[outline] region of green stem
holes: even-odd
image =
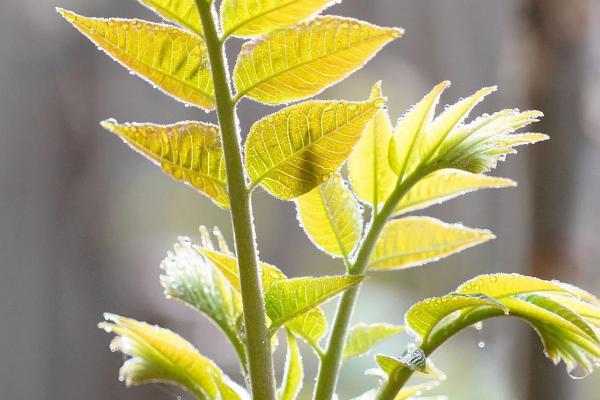
[[[344,293],[339,303],[327,349],[321,362],[314,396],[314,400],[329,400],[333,398],[341,365],[343,350],[351,317],[360,287],[357,285]],[[432,171],[429,167],[417,171],[396,186],[377,215],[373,218],[370,228],[361,245],[354,263],[349,269],[349,275],[359,275],[364,274],[368,266],[368,262],[375,247],[377,241],[386,223],[393,215],[398,203],[407,192],[421,179]]]
[[[484,307],[468,313],[447,325],[430,336],[427,341],[420,346],[421,350],[428,356],[451,337],[463,329],[476,323],[489,318],[504,315],[502,311],[496,308]],[[393,400],[397,395],[415,371],[408,368],[403,368],[391,374],[386,383],[382,385],[376,396],[376,400]]]
[[[275,381],[272,362],[270,341],[268,337],[265,316],[264,303],[258,266],[254,227],[252,221],[250,196],[246,186],[246,180],[242,162],[240,139],[236,122],[235,104],[232,99],[228,73],[224,55],[223,45],[219,37],[212,12],[212,3],[204,0],[195,0],[200,14],[209,58],[215,92],[217,113],[222,136],[232,220],[239,271],[244,315],[246,343],[248,356],[248,367],[252,398],[264,400],[276,400]]]

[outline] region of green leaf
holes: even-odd
[[[295,337],[288,330],[287,335],[288,347],[284,372],[284,376],[282,386],[279,391],[279,400],[295,400],[297,397],[303,385],[303,371],[302,358]]]
[[[244,0],[223,0],[221,7],[221,14],[224,36],[250,37],[263,35],[295,24],[315,15],[336,2],[331,0],[274,0],[266,1]]]
[[[353,19],[334,16],[321,16],[289,28],[274,32],[265,37],[248,42],[243,45],[233,73],[238,98],[245,96],[257,101],[268,104],[278,104],[305,99],[321,92],[328,87],[340,81],[354,71],[359,69],[387,43],[401,36],[404,31],[394,28],[384,28]]]
[[[542,340],[546,355],[556,363],[564,360],[570,373],[578,365],[588,374],[600,360],[600,342],[594,316],[600,315],[600,306],[595,302],[596,298],[571,286],[563,284],[515,274],[480,275],[460,286],[456,292],[442,297],[424,300],[411,308],[405,316],[407,326],[418,336],[418,340],[426,343],[430,340],[435,340],[435,348],[451,335],[469,325],[493,316],[510,315],[523,319],[533,326]],[[594,301],[590,302],[578,296],[576,292],[582,292],[587,294],[587,298]],[[484,309],[496,310],[491,313]],[[484,303],[478,305],[478,300]]]
[[[195,0],[138,0],[141,4],[145,6],[167,20],[175,23],[202,37],[203,35],[203,31],[199,13],[196,4]]]
[[[543,115],[537,111],[504,110],[491,115],[486,114],[465,125],[464,121],[471,111],[485,96],[496,90],[495,87],[484,88],[448,107],[436,118],[432,120],[436,105],[443,90],[449,86],[449,82],[443,82],[438,85],[401,119],[394,131],[394,136],[390,142],[389,153],[389,163],[393,170],[403,179],[420,168],[454,168],[476,173],[485,172],[496,166],[497,161],[503,160],[507,154],[514,153],[513,147],[547,139],[546,135],[533,133],[513,134],[514,131],[538,120]]]
[[[494,238],[493,234],[487,230],[467,228],[459,224],[448,224],[429,217],[407,217],[397,220],[393,220],[386,225],[381,236],[377,242],[369,263],[369,270],[389,270],[418,266],[437,260]]]
[[[387,109],[379,111],[365,127],[362,136],[348,160],[348,174],[354,192],[360,200],[372,206],[377,211],[379,207],[387,198],[394,188],[398,178],[388,164],[388,144],[392,136],[392,126]],[[371,94],[371,99],[382,97],[381,81],[374,85]]]
[[[396,208],[395,215],[399,215],[431,206],[480,189],[513,187],[517,184],[512,180],[504,178],[500,178],[478,174],[474,174],[464,171],[453,169],[442,169],[428,175],[413,186],[407,194],[401,199]]]
[[[238,335],[236,323],[239,316],[242,312],[241,298],[238,292],[233,289],[220,272],[204,259],[197,251],[192,248],[191,241],[187,238],[180,237],[174,248],[162,262],[161,267],[164,271],[160,278],[166,297],[177,299],[205,314],[220,327],[230,340],[240,356],[243,366],[246,360],[245,347]]]
[[[215,400],[225,398],[229,400],[239,400],[241,396],[227,383],[228,379],[218,367],[210,360],[202,355],[188,342],[176,334],[168,330],[141,322],[111,314],[105,314],[106,322],[98,325],[103,329],[116,335],[110,347],[131,357],[123,365],[120,371],[121,377],[128,386],[156,382],[165,382],[174,384],[187,389],[193,393],[200,399],[206,399]]]
[[[286,323],[286,327],[295,334],[304,339],[316,349],[318,348],[318,343],[327,331],[328,327],[326,318],[323,312],[320,308],[316,307],[294,318]],[[196,250],[205,256],[224,276],[238,293],[241,293],[241,288],[236,257],[216,251],[207,245],[202,247],[196,247]],[[267,290],[273,282],[287,278],[278,268],[268,263],[260,262],[263,290]]]
[[[272,320],[271,329],[277,328],[292,319],[323,303],[340,293],[356,285],[365,278],[362,276],[328,276],[324,277],[318,277],[298,278],[276,281],[265,291],[265,306],[268,317]]]
[[[362,324],[354,326],[349,333],[346,342],[343,354],[344,359],[348,359],[361,356],[367,353],[378,344],[391,337],[403,331],[404,327],[401,325],[393,325],[382,323],[368,325]]]
[[[215,105],[214,92],[206,47],[201,38],[173,26],[148,22],[136,19],[117,19],[89,18],[58,8],[57,10],[62,16],[106,53],[125,67],[181,102],[194,105],[207,110],[213,109]]]
[[[304,230],[313,243],[320,249],[333,256],[340,256],[347,260],[360,241],[362,235],[363,221],[358,203],[339,174],[335,174],[333,177],[308,193],[301,196],[296,200],[296,205],[299,219]]]
[[[384,104],[384,99],[378,99],[362,102],[328,101],[310,101],[285,108],[255,123],[250,130],[245,144],[246,166],[252,182],[252,188],[259,184],[275,197],[290,200],[308,192],[329,179],[338,168],[344,163],[359,139],[365,125]]]
[[[219,131],[217,127],[213,125],[199,122],[186,121],[168,125],[161,125],[146,123],[134,123],[120,124],[112,118],[101,123],[104,128],[120,137],[125,143],[144,156],[161,167],[163,171],[177,180],[182,181],[206,195],[221,207],[229,207],[223,150]]]
[[[410,332],[414,334],[417,339],[418,343],[424,342],[438,325],[445,318],[457,311],[474,307],[485,306],[495,308],[503,312],[509,312],[504,305],[491,297],[477,294],[464,294],[452,293],[445,296],[425,299],[411,307],[405,316],[405,323]]]

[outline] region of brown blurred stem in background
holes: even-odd
[[[585,35],[588,28],[588,17],[590,10],[590,0],[527,0],[525,10],[525,20],[528,37],[526,53],[530,64],[527,92],[529,107],[542,110],[546,116],[537,127],[539,131],[549,134],[551,139],[547,144],[533,149],[532,213],[533,219],[531,266],[531,273],[538,277],[576,280],[578,273],[568,253],[568,242],[571,216],[575,199],[574,190],[578,175],[578,155],[581,149],[582,135],[581,119],[585,44]],[[530,354],[527,399],[532,400],[547,399],[569,399],[564,371],[551,365],[539,350],[538,338],[533,333],[530,342]]]

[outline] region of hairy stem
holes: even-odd
[[[483,320],[493,317],[503,315],[503,311],[496,308],[488,307],[484,307],[466,314],[433,333],[420,347],[427,357],[428,356],[451,337],[463,329]],[[408,368],[403,368],[390,375],[390,376],[384,385],[382,385],[376,396],[376,400],[393,400],[415,371]]]
[[[359,284],[344,293],[339,303],[328,346],[320,365],[314,397],[315,400],[329,400],[333,398],[340,370],[343,350],[353,309],[360,289]],[[380,235],[387,221],[391,218],[398,203],[402,198],[419,180],[432,171],[428,167],[415,172],[397,186],[385,202],[383,206],[373,219],[367,234],[361,245],[354,263],[348,270],[350,275],[360,275],[365,273],[371,254]]]
[[[222,137],[227,177],[227,181],[235,243],[235,247],[239,270],[245,327],[246,344],[248,352],[248,368],[252,399],[276,400],[275,381],[271,353],[271,347],[266,325],[263,294],[262,294],[255,243],[255,235],[251,212],[251,203],[242,162],[240,139],[237,127],[235,107],[232,97],[223,46],[216,28],[212,10],[212,3],[205,0],[196,0],[202,23],[211,68],[217,107],[217,111]]]

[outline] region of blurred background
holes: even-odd
[[[232,377],[240,379],[233,353],[217,330],[189,309],[164,299],[158,279],[160,262],[179,234],[198,239],[198,225],[219,225],[231,240],[229,216],[192,190],[170,179],[97,125],[101,119],[166,123],[184,119],[214,120],[214,115],[185,108],[135,78],[100,52],[53,11],[56,4],[90,16],[157,18],[133,0],[21,0],[2,7],[0,18],[0,398],[47,400],[82,399],[176,399],[187,394],[166,386],[127,389],[117,379],[121,356],[108,351],[109,336],[95,327],[105,310],[166,326],[181,333],[207,355],[215,358]],[[501,271],[523,273],[569,281],[600,295],[600,112],[600,2],[594,0],[346,0],[328,10],[333,14],[353,16],[381,25],[405,27],[407,36],[386,47],[366,68],[322,94],[324,98],[365,99],[373,82],[382,78],[393,120],[442,79],[454,81],[443,100],[448,104],[487,84],[498,84],[501,89],[478,109],[479,113],[510,107],[543,109],[547,117],[534,129],[551,135],[552,140],[523,150],[493,173],[519,180],[520,188],[476,193],[425,211],[446,221],[493,229],[499,239],[439,262],[404,272],[374,274],[363,288],[355,320],[400,323],[409,304],[425,297],[444,294],[475,274]],[[452,399],[525,400],[600,399],[600,374],[582,381],[570,380],[562,365],[552,369],[531,329],[517,320],[487,321],[481,331],[466,331],[433,356],[437,364],[450,378],[435,391]],[[261,259],[277,265],[291,276],[342,273],[341,264],[316,250],[297,226],[293,204],[272,199],[263,192],[253,196]],[[370,356],[347,363],[338,390],[340,399],[345,400],[375,386],[376,380],[362,373],[375,365]],[[246,101],[238,108],[244,135],[252,122],[272,109]],[[408,338],[401,336],[382,345],[377,351],[400,354]],[[315,357],[305,348],[307,376],[314,375]],[[233,54],[241,44],[233,39],[228,47]],[[310,378],[306,378],[305,399],[310,395]],[[331,314],[335,304],[326,305]]]

